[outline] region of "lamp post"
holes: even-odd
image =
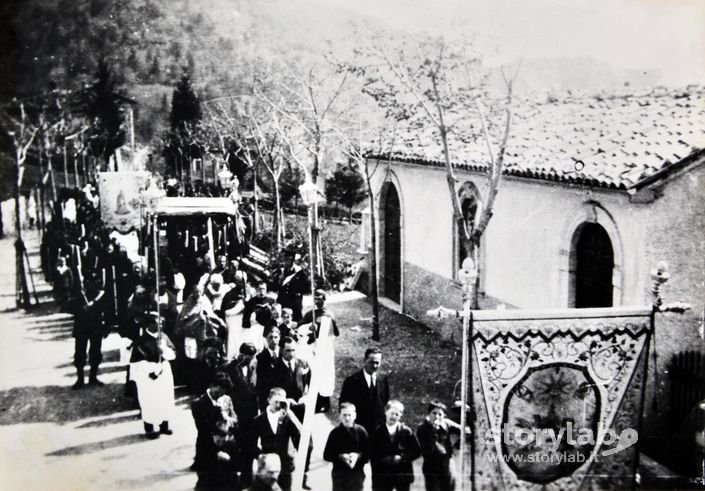
[[[317,197],[317,186],[307,179],[303,184],[299,186],[299,189],[303,203],[307,206],[308,210],[309,240],[309,264],[312,301],[315,293],[314,241],[314,229],[315,225],[314,214],[314,208]],[[312,322],[315,326],[315,310],[312,305]]]
[[[222,189],[229,193],[228,191],[231,186],[231,180],[233,176],[232,172],[230,172],[225,163],[222,168],[222,169],[217,175],[221,188]]]
[[[473,375],[471,357],[471,304],[478,275],[478,271],[472,259],[468,257],[463,261],[457,276],[462,285],[463,299],[462,311],[457,311],[440,306],[427,312],[427,315],[435,317],[440,320],[452,315],[462,319],[461,384],[460,421],[461,433],[459,455],[459,461],[460,491],[465,490],[466,474],[465,458],[466,448],[467,408],[468,392],[472,392],[472,379]],[[474,448],[470,448],[471,470],[474,466]],[[474,427],[470,429],[473,440],[475,431]],[[470,386],[468,391],[468,382]]]
[[[471,312],[470,307],[477,278],[478,272],[472,259],[468,256],[463,262],[461,268],[458,272],[458,276],[463,288],[462,336],[461,397],[461,403],[460,424],[462,429],[460,443],[460,474],[461,478],[460,487],[461,491],[465,490],[466,472],[465,464],[466,442],[464,433],[467,423],[468,379],[473,376],[470,357],[471,353],[470,342],[470,320]],[[474,449],[471,448],[471,469],[474,465]]]

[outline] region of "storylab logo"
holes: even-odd
[[[599,445],[600,451],[599,456],[606,457],[618,453],[636,444],[638,440],[638,433],[635,429],[627,428],[618,433],[611,428],[604,428],[599,424],[596,431],[590,428],[575,428],[572,422],[568,421],[565,425],[557,429],[553,428],[524,428],[503,424],[501,428],[493,428],[486,431],[484,437],[486,443],[501,441],[503,446],[513,448],[518,447],[554,453],[560,453],[568,449],[592,449]]]

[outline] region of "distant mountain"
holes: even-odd
[[[518,79],[515,85],[516,92],[532,92],[550,90],[577,89],[584,90],[606,90],[623,89],[627,87],[652,87],[658,85],[662,75],[660,70],[650,69],[639,70],[618,67],[609,63],[586,57],[572,58],[537,59],[522,60]],[[502,88],[504,84],[501,74],[500,68],[496,68],[491,79],[494,87]],[[505,73],[512,74],[516,68],[517,63],[503,66]]]

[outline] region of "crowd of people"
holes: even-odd
[[[125,392],[136,397],[147,439],[173,434],[174,388],[179,384],[195,396],[190,409],[198,433],[192,470],[198,474],[197,489],[291,489],[305,411],[329,412],[335,392],[335,339],[341,331],[326,304],[326,291],[315,289],[313,309],[303,313],[303,299],[310,285],[303,260],[297,254],[288,268],[277,273],[276,295],[268,291],[267,281],[248,276],[226,236],[213,261],[204,228],[189,222],[167,230],[168,243],[160,245],[159,266],[130,261],[124,247],[103,228],[91,189],[71,193],[76,207],[75,219],[66,219],[66,210],[48,225],[41,248],[46,277],[53,281],[59,308],[74,315],[76,390],[85,386],[84,365],[91,366],[87,385],[102,386],[98,376],[102,339],[115,327],[130,349]],[[366,463],[370,464],[373,490],[407,490],[414,479],[412,462],[422,456],[427,490],[454,490],[451,456],[460,434],[459,426],[446,417],[444,404],[431,402],[426,419],[415,431],[402,422],[404,403],[392,397],[387,377],[380,372],[382,353],[378,348],[368,348],[361,369],[345,379],[338,397],[339,425],[329,433],[323,455],[332,465],[333,490],[360,490],[364,487]],[[309,489],[306,478],[311,455],[310,443],[304,465],[304,489]],[[316,387],[311,389],[312,371],[316,369]]]

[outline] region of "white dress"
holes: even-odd
[[[164,349],[161,363],[144,360],[131,363],[130,368],[130,379],[134,381],[137,386],[137,392],[143,423],[159,426],[162,422],[168,422],[172,419],[175,405],[174,394],[174,382],[171,367],[168,358],[173,359],[173,351],[169,349]],[[156,378],[152,378],[149,374],[159,374]]]
[[[265,344],[263,335],[264,333],[264,326],[256,322],[255,318],[255,314],[253,312],[251,319],[250,328],[241,329],[242,333],[242,342],[248,342],[254,344],[258,352],[264,348]]]
[[[335,362],[334,335],[330,318],[325,315],[321,320],[321,325],[320,334],[315,345],[316,367],[319,374],[318,381],[318,391],[321,397],[329,397],[333,395],[335,387]]]
[[[239,352],[239,348],[243,341],[243,330],[242,325],[244,305],[243,301],[239,300],[233,308],[225,311],[225,320],[228,332],[227,345],[227,354],[228,358],[233,358],[237,356]]]

